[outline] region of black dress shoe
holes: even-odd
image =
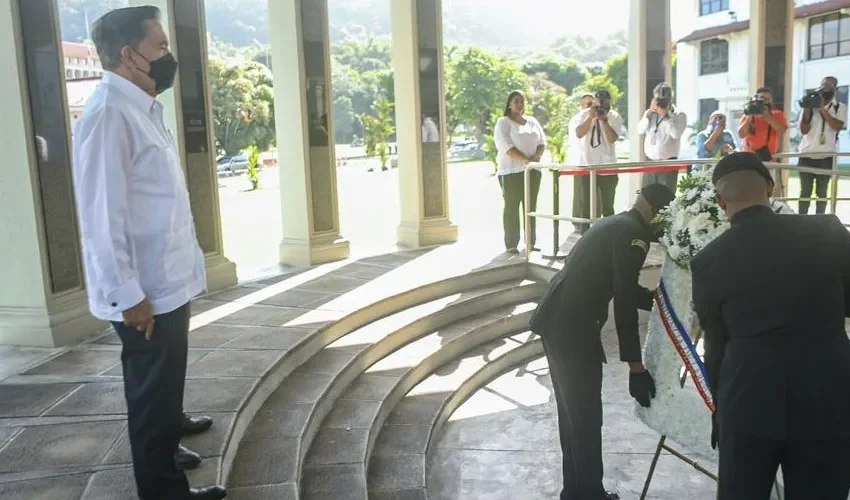
[[[225,498],[227,495],[225,488],[217,485],[195,489],[191,489],[189,498],[193,500],[219,500]]]
[[[175,456],[175,463],[178,469],[185,470],[192,470],[198,467],[202,461],[201,456],[189,449],[179,444],[178,450]]]
[[[201,433],[210,429],[213,424],[213,419],[208,416],[201,416],[193,417],[184,413],[181,422],[181,433],[184,437]]]

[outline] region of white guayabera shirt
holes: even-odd
[[[163,122],[162,105],[131,82],[113,73],[106,72],[102,83],[86,103],[84,113],[74,131],[73,164],[74,184],[80,222],[87,284],[91,312],[98,319],[121,322],[123,311],[148,298],[155,314],[164,314],[180,307],[206,289],[204,257],[197,240],[184,176],[175,142]]]

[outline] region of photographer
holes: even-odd
[[[772,161],[773,156],[778,152],[781,136],[788,128],[788,121],[783,112],[774,108],[772,89],[765,87],[757,89],[757,94],[746,103],[744,113],[739,122],[738,133],[739,137],[743,139],[742,144],[742,151],[756,153],[762,161]]]
[[[584,164],[589,165],[610,164],[617,163],[615,145],[622,130],[622,119],[618,113],[611,109],[611,96],[607,90],[601,89],[595,93],[593,103],[589,108],[582,111],[572,120],[570,134],[575,136],[579,141],[578,145]],[[618,178],[617,174],[597,175],[597,187],[603,216],[609,216],[614,215],[614,199]]]
[[[837,100],[836,89],[838,82],[836,78],[830,76],[823,79],[819,89],[806,95],[799,101],[803,111],[800,123],[800,130],[803,136],[799,146],[800,157],[798,165],[827,170],[832,169],[832,154],[837,151],[838,134],[846,122],[847,116],[847,106]],[[816,183],[816,198],[826,198],[830,176],[799,172],[801,184],[799,207],[799,214],[807,214],[811,202],[803,199],[811,197],[813,187]],[[826,210],[826,200],[816,202],[816,213],[823,214]]]
[[[582,139],[577,137],[576,130],[587,119],[582,112],[594,105],[595,95],[589,92],[585,92],[581,95],[580,110],[570,121],[568,125],[568,147],[566,163],[571,166],[578,166],[586,164],[582,152]],[[589,218],[589,195],[590,191],[589,176],[579,175],[573,177],[573,190],[572,213],[573,217]],[[583,234],[589,227],[588,223],[572,222],[576,233]]]
[[[644,135],[644,153],[649,160],[656,161],[670,160],[678,158],[681,146],[680,141],[683,134],[687,127],[687,118],[685,113],[677,112],[673,104],[673,89],[668,83],[662,82],[656,86],[653,92],[654,96],[649,107],[638,125],[639,135]],[[655,183],[664,184],[675,193],[677,186],[678,171],[658,173],[643,173],[642,183],[644,186]]]

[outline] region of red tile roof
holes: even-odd
[[[62,44],[63,57],[89,58],[98,59],[98,55],[94,46],[79,43],[67,42],[63,41]]]
[[[719,35],[743,31],[749,29],[749,21],[743,21],[735,22],[724,25],[711,27],[694,31],[678,41],[680,43],[701,40],[715,37]],[[846,8],[850,8],[850,0],[827,0],[795,8],[795,18],[804,18],[824,14]]]

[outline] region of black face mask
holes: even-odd
[[[168,53],[156,60],[150,61],[137,51],[135,52],[148,62],[150,69],[146,74],[155,82],[155,94],[158,95],[172,87],[176,76],[178,64],[172,53]]]
[[[835,94],[836,93],[832,90],[825,90],[822,92],[822,96],[824,100],[824,101],[828,102],[832,100]]]

